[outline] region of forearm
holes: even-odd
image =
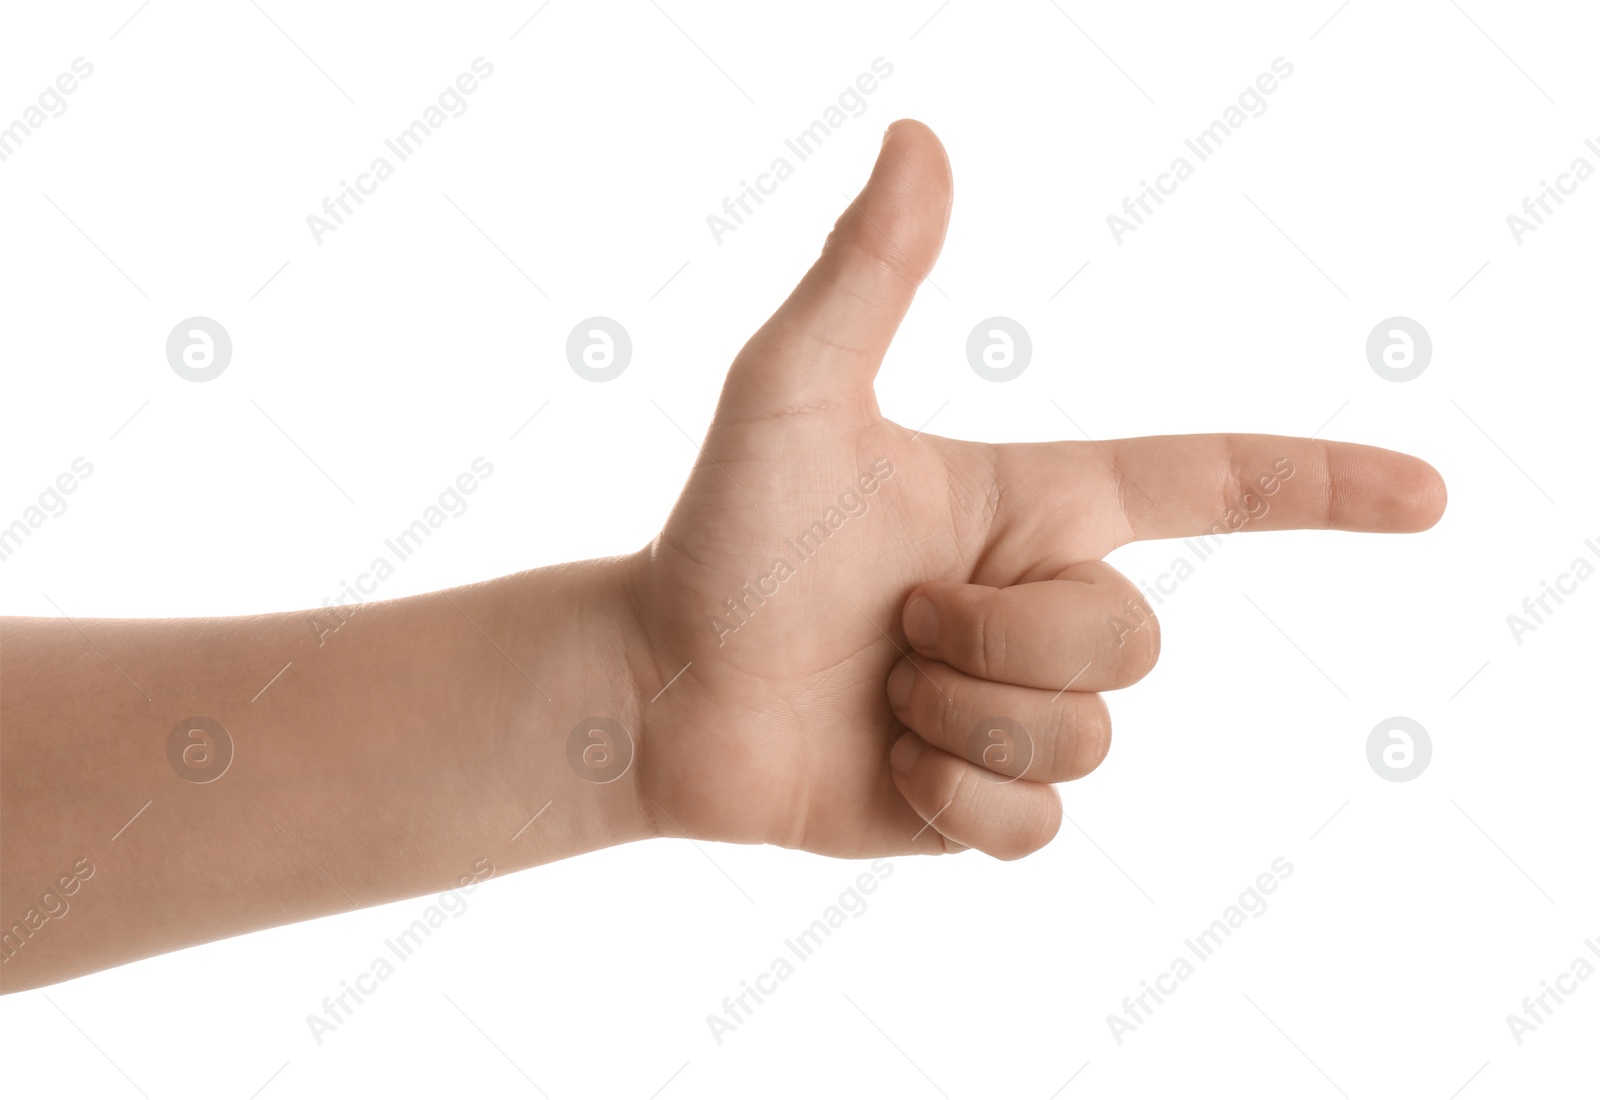
[[[345,609],[209,620],[5,620],[0,645],[0,991],[16,991],[224,936],[435,891],[648,835],[632,768],[612,782],[596,783],[568,765],[568,734],[584,717],[606,716],[637,732],[639,703],[627,655],[625,562],[597,562],[523,574],[445,592]],[[212,719],[227,735],[190,735],[190,718]]]

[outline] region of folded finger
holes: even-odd
[[[939,661],[902,659],[891,673],[886,691],[898,719],[928,742],[1004,777],[1054,783],[1081,778],[1100,764],[1109,750],[1111,732],[1110,711],[1097,693],[1029,688],[977,679]]]
[[[1098,691],[1129,686],[1151,671],[1159,653],[1159,629],[1153,613],[1137,588],[1109,565],[1096,561],[1072,566],[1054,579],[1000,588],[954,582],[932,582],[919,586],[906,601],[902,624],[907,638],[918,654],[938,660],[979,679],[1035,688]]]
[[[914,732],[905,733],[895,742],[889,757],[896,787],[931,830],[943,837],[948,851],[961,847],[977,848],[1000,859],[1015,859],[1040,849],[1054,837],[1063,818],[1060,800],[1052,785],[1024,780],[1003,783],[997,775],[926,742]]]

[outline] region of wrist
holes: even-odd
[[[644,701],[640,685],[650,678],[642,660],[632,557],[594,560],[523,573],[493,583],[506,586],[494,614],[517,644],[488,675],[515,699],[511,718],[517,750],[513,753],[530,794],[527,815],[538,815],[528,833],[545,826],[548,834],[561,837],[561,848],[533,861],[540,862],[658,835],[639,783]]]

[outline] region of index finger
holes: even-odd
[[[1204,434],[1131,438],[1074,445],[1094,449],[1084,457],[1103,466],[1098,491],[1087,494],[1104,506],[1102,513],[1123,519],[1117,542],[1271,530],[1318,529],[1393,533],[1422,531],[1434,525],[1443,513],[1447,496],[1443,479],[1430,464],[1413,456],[1373,446],[1293,437],[1249,434]]]

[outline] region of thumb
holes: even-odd
[[[913,120],[899,120],[889,127],[868,183],[837,221],[816,262],[777,312],[756,333],[737,356],[724,389],[722,406],[737,417],[760,417],[843,404],[871,403],[871,382],[919,286],[938,257],[948,223],[952,192],[950,165],[941,142],[926,125]]]

